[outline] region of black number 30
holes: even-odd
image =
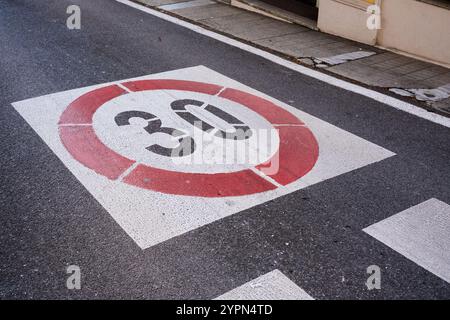
[[[162,126],[162,121],[156,116],[150,113],[141,111],[126,111],[119,114],[115,117],[115,121],[118,126],[122,126],[131,125],[130,118],[140,118],[148,121],[147,125],[144,129],[150,134],[159,133],[164,133],[178,140],[178,146],[174,148],[169,148],[156,144],[146,147],[146,149],[156,154],[169,157],[180,157],[187,156],[193,153],[196,148],[196,144],[193,138],[185,135],[185,133],[177,129]],[[200,119],[186,109],[187,105],[198,107],[204,106],[203,102],[196,100],[185,99],[183,100],[177,100],[171,103],[171,107],[177,115],[194,126],[198,127],[204,131],[209,132],[216,130],[215,135],[224,139],[241,140],[249,139],[252,135],[251,129],[240,120],[224,111],[212,105],[208,104],[205,108],[208,112],[230,124],[236,130],[233,132],[226,132],[216,128]]]

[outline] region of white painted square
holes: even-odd
[[[431,199],[416,206],[410,208],[384,220],[365,228],[363,231],[370,235],[417,264],[441,278],[450,283],[450,205],[436,199]]]
[[[272,98],[203,66],[184,69],[155,74],[137,78],[62,92],[13,103],[14,107],[69,169],[137,244],[144,249],[236,213],[303,188],[385,159],[394,155],[394,153]],[[173,195],[142,189],[125,184],[117,180],[110,180],[86,167],[72,157],[62,143],[58,130],[58,122],[63,112],[72,101],[90,91],[112,84],[118,84],[128,81],[146,79],[172,79],[187,80],[215,84],[244,91],[266,99],[276,104],[302,120],[313,133],[318,142],[320,153],[317,162],[314,167],[307,175],[292,183],[274,190],[251,195],[231,197],[211,198]]]
[[[280,271],[277,269],[259,277],[214,299],[217,300],[291,300],[314,300],[311,296],[287,277]]]

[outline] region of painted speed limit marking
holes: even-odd
[[[128,184],[138,187],[171,194],[208,197],[240,196],[267,191],[289,184],[303,176],[312,169],[318,157],[318,145],[311,131],[296,117],[284,109],[267,100],[245,92],[212,84],[170,79],[162,80],[144,80],[125,82],[119,85],[112,85],[93,90],[83,95],[70,104],[59,120],[61,140],[72,156],[87,167],[111,179],[119,179]],[[143,120],[144,130],[150,135],[159,133],[176,139],[179,144],[171,148],[156,143],[145,147],[149,156],[158,157],[188,156],[193,154],[199,141],[195,142],[193,136],[178,128],[171,127],[161,121],[161,114],[167,119],[171,119],[170,114],[184,120],[195,129],[207,132],[215,129],[215,136],[222,139],[241,140],[250,140],[254,134],[250,127],[237,117],[206,101],[211,101],[211,97],[205,96],[202,100],[192,99],[192,92],[221,98],[237,104],[237,113],[243,113],[239,108],[247,108],[256,113],[253,117],[263,117],[272,127],[277,129],[280,143],[274,155],[266,163],[279,162],[279,166],[271,177],[277,184],[271,183],[264,173],[264,163],[243,170],[228,172],[224,171],[219,173],[180,172],[175,169],[167,170],[157,166],[145,164],[114,151],[103,143],[94,130],[93,123],[96,111],[108,102],[105,109],[110,115],[114,115],[114,122],[118,127],[111,129],[118,131],[120,127],[131,125],[131,119]],[[202,120],[193,112],[204,105],[206,112],[226,122],[235,129],[242,129],[246,133],[241,137],[215,127],[210,123]],[[159,108],[147,107],[145,111],[134,105],[139,98],[128,97],[134,92],[148,92],[159,91]],[[126,98],[130,103],[129,108],[116,114],[114,105],[123,105]],[[172,93],[168,96],[167,105],[161,97],[163,91]],[[174,99],[175,92],[179,92],[181,99]],[[142,135],[137,135],[135,140],[142,140]],[[123,100],[113,101],[119,96]]]
[[[13,103],[15,108],[74,175],[138,245],[144,249],[262,203],[393,156],[392,152],[325,122],[205,67],[200,66],[62,92]]]

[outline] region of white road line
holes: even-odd
[[[372,90],[368,89],[311,69],[305,67],[286,60],[273,54],[246,44],[236,40],[209,30],[194,24],[190,23],[169,15],[133,2],[128,0],[115,0],[118,2],[124,4],[162,19],[189,29],[203,35],[210,37],[227,44],[241,49],[264,58],[275,63],[295,71],[337,87],[365,96],[382,103],[416,116],[446,127],[450,128],[450,119],[445,117],[428,111],[411,104]]]
[[[315,300],[277,269],[247,283],[220,296],[214,300]]]
[[[272,126],[276,128],[279,127],[304,127],[307,125],[303,124],[275,124]]]
[[[136,162],[134,163],[120,175],[117,179],[117,181],[121,181],[131,173],[139,164],[139,162]]]
[[[125,87],[122,83],[117,83],[116,85],[122,89],[129,93],[133,93],[132,92],[129,88]]]
[[[252,171],[270,183],[274,185],[278,188],[280,188],[285,187],[270,177],[260,170],[255,168],[251,168]]]
[[[224,87],[214,96],[219,96],[228,88]]]
[[[450,205],[435,199],[431,199],[416,206],[410,208],[393,216],[362,230],[385,244],[427,270],[450,283]]]
[[[215,3],[209,0],[192,0],[194,1],[189,1],[178,3],[164,5],[157,7],[159,8],[168,11],[172,11],[182,9],[207,5],[213,4]]]
[[[77,123],[73,124],[72,123],[68,124],[59,124],[59,126],[66,127],[81,126],[92,126],[92,124],[91,123],[81,124],[75,124]]]

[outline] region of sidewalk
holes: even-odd
[[[177,15],[214,30],[243,40],[258,47],[266,49],[313,68],[321,70],[374,88],[396,96],[428,109],[450,117],[450,69],[345,39],[310,29],[294,23],[286,22],[211,0],[134,0],[155,9]]]

